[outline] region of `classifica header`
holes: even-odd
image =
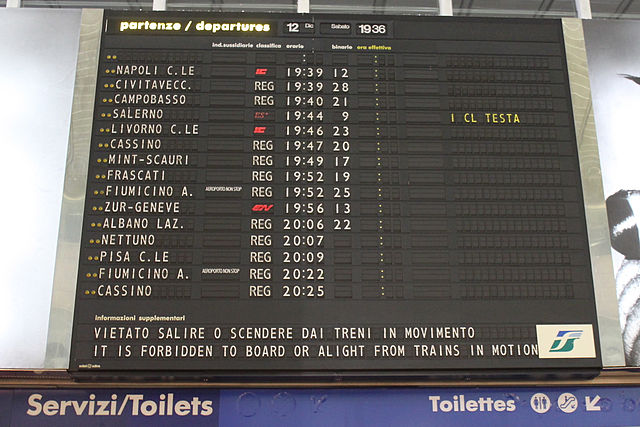
[[[241,32],[239,33],[252,32],[264,33],[271,31],[271,24],[267,23],[255,23],[237,22],[233,23],[225,22],[208,22],[202,21],[195,23],[192,20],[187,23],[179,22],[165,22],[144,20],[146,21],[120,21],[119,26],[119,32],[140,31],[168,31],[173,32],[177,31],[208,32],[214,33],[221,32]]]

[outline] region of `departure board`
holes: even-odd
[[[601,367],[591,268],[571,100],[561,21],[387,16],[290,14],[140,13],[106,11],[103,21],[78,275],[70,370],[76,372],[150,371],[220,375],[424,375],[433,372],[483,373],[488,369],[516,373],[584,371]]]

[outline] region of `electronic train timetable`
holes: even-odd
[[[70,368],[72,372],[152,371],[208,375],[421,375],[440,372],[481,373],[488,369],[507,372],[594,371],[601,366],[589,249],[561,21],[346,15],[104,12],[79,265]]]

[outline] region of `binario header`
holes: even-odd
[[[267,33],[271,31],[272,27],[271,23],[227,22],[207,22],[203,21],[195,22],[191,20],[187,22],[176,21],[172,22],[166,21],[144,20],[124,20],[119,22],[119,32],[152,31],[177,33],[175,32],[183,32],[200,33],[204,32],[211,33],[225,32],[244,33]]]

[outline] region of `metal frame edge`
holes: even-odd
[[[574,18],[563,18],[562,22],[577,142],[591,258],[602,360],[604,368],[625,366],[625,361],[619,319],[609,233],[596,131],[590,86],[589,75],[582,20]]]
[[[69,362],[73,316],[75,301],[81,233],[87,181],[89,154],[96,88],[99,54],[103,16],[103,9],[83,9],[81,17],[79,43],[65,175],[51,305],[44,369],[68,369]]]

